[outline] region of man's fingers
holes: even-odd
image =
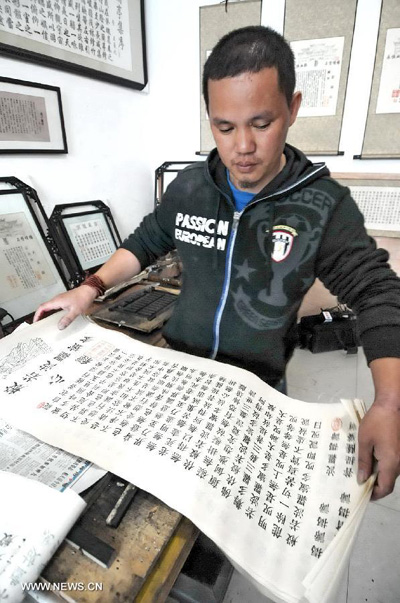
[[[363,483],[369,478],[372,473],[373,453],[373,447],[371,441],[363,441],[361,433],[360,435],[359,444],[358,463],[357,480],[359,484]]]
[[[377,478],[371,499],[376,500],[388,495],[393,491],[396,479],[399,474],[399,466],[397,457],[390,453],[378,460],[377,467]]]
[[[74,305],[74,308],[69,308],[67,313],[63,316],[62,317],[58,323],[58,327],[61,331],[62,330],[68,327],[75,319],[75,318],[81,314],[81,311],[78,307],[77,309]]]
[[[49,314],[59,310],[63,310],[64,309],[69,310],[68,313],[63,316],[58,323],[58,328],[62,330],[69,326],[79,313],[79,312],[68,307],[66,304],[59,300],[55,301],[50,300],[50,301],[43,304],[38,308],[34,315],[33,322],[37,322]]]
[[[66,310],[69,312],[59,320],[58,325],[60,329],[64,329],[79,315],[85,312],[93,301],[95,297],[96,292],[92,287],[87,286],[83,287],[79,287],[61,294],[46,302],[40,305],[34,316],[34,322],[38,321],[48,313],[58,310]]]
[[[378,462],[378,473],[376,482],[373,491],[372,496],[372,500],[377,500],[386,496],[392,492],[394,488],[396,477],[397,479],[397,471],[388,471],[380,468]]]
[[[46,314],[55,310],[61,309],[61,308],[60,304],[53,303],[50,301],[41,305],[36,311],[33,318],[33,322],[36,322],[42,319]]]
[[[381,485],[379,482],[379,476],[378,474],[378,479],[376,484],[375,485],[371,496],[371,500],[378,500],[388,495],[393,491],[394,487],[394,481],[389,484]]]
[[[358,475],[358,482],[362,483],[373,473],[377,473],[377,480],[372,495],[373,501],[382,498],[393,491],[395,481],[400,472],[400,413],[396,410],[374,403],[362,420],[360,425],[358,438],[359,444]]]
[[[62,330],[68,327],[72,322],[77,315],[78,314],[72,314],[74,313],[70,312],[69,313],[62,317],[58,323],[58,327],[61,331]]]
[[[37,322],[38,321],[42,318],[44,313],[45,313],[45,310],[41,305],[36,311],[33,318],[33,322]]]

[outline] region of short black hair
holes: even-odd
[[[247,26],[230,32],[221,38],[212,51],[204,66],[202,83],[204,100],[208,111],[209,105],[208,80],[219,80],[230,77],[234,77],[246,72],[256,73],[265,68],[276,67],[278,74],[278,82],[280,90],[285,95],[289,107],[292,100],[296,80],[295,75],[294,54],[288,43],[283,36],[269,27],[259,26]]]

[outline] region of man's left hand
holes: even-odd
[[[372,406],[361,422],[359,430],[359,445],[358,478],[359,483],[363,483],[373,472],[377,472],[377,477],[371,499],[377,500],[389,494],[393,491],[396,478],[400,475],[400,410],[386,407],[377,400]]]

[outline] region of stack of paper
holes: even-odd
[[[1,493],[0,508],[0,599],[12,603],[21,601],[41,572],[85,507],[85,502],[71,490],[62,493],[40,483],[11,473],[0,471],[0,489]]]

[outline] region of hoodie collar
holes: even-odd
[[[286,158],[286,163],[282,170],[255,196],[254,201],[262,198],[281,193],[286,193],[290,188],[291,192],[300,188],[323,176],[329,176],[330,172],[323,162],[314,164],[298,149],[286,143],[284,150]],[[228,197],[232,199],[232,194],[226,176],[226,169],[219,156],[216,148],[210,152],[206,162],[205,168],[215,185]]]

